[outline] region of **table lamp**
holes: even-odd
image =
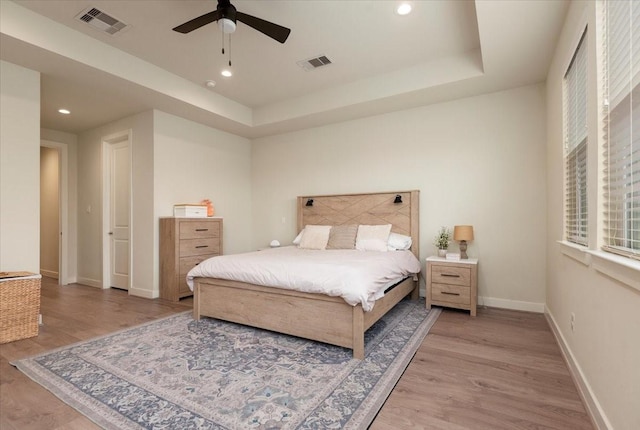
[[[453,239],[460,242],[459,246],[461,255],[460,259],[468,259],[468,256],[466,252],[467,248],[467,241],[470,241],[474,239],[473,226],[467,225],[461,225],[457,226],[454,226]]]

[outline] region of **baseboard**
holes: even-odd
[[[151,291],[146,289],[138,289],[140,288],[131,287],[129,290],[129,295],[145,298],[152,299],[158,298],[159,296],[159,292],[155,291]]]
[[[44,269],[40,269],[40,274],[43,276],[52,278],[57,279],[59,279],[59,274],[57,271],[53,271]]]
[[[78,284],[99,288],[103,288],[102,286],[102,282],[101,280],[89,279],[91,278],[78,277],[77,282]]]
[[[570,348],[553,317],[545,306],[544,314],[559,345],[563,356],[578,390],[578,392],[585,406],[593,424],[597,430],[613,430],[613,429],[585,377]]]
[[[478,305],[485,306],[508,309],[540,313],[545,313],[545,303],[527,302],[496,298],[478,296]]]

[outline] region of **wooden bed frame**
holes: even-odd
[[[364,359],[364,332],[407,295],[411,294],[413,299],[418,299],[419,285],[417,281],[409,278],[397,285],[376,302],[372,311],[364,312],[361,305],[353,306],[346,303],[342,298],[319,294],[305,293],[284,289],[213,278],[194,278],[194,302],[193,317],[197,320],[205,316],[288,334],[353,349],[353,358]],[[419,259],[419,191],[377,193],[321,196],[301,196],[297,198],[298,218],[298,231],[308,224],[326,225],[363,224],[373,225],[392,224],[392,231],[411,236],[413,241],[411,250]],[[397,195],[401,195],[402,203],[394,203]],[[309,199],[313,200],[313,206],[306,206]]]

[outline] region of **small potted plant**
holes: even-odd
[[[451,230],[444,226],[440,228],[438,233],[434,239],[434,244],[438,249],[438,257],[445,257],[449,244],[451,241]]]

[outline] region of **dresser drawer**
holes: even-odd
[[[181,221],[179,224],[179,237],[181,240],[186,239],[190,239],[220,237],[220,224],[216,222],[204,221]]]
[[[470,305],[470,288],[462,286],[432,283],[431,286],[431,298],[434,303],[439,302],[443,302],[455,304],[463,304]]]
[[[435,283],[444,284],[466,286],[470,286],[471,281],[471,269],[466,267],[461,267],[449,266],[433,264],[431,268],[431,282]]]
[[[203,261],[218,254],[208,254],[206,255],[200,255],[196,256],[184,257],[179,259],[179,277],[185,277],[190,270]]]
[[[178,291],[181,298],[187,295],[191,295],[191,291],[188,286],[186,282],[186,278],[189,271],[197,265],[203,261],[218,254],[208,254],[206,255],[201,255],[188,257],[184,257],[179,259],[179,272],[177,281],[178,287]]]
[[[211,254],[216,254],[220,253],[220,242],[219,238],[204,238],[202,239],[188,239],[179,241],[179,254],[181,258],[184,257]]]

